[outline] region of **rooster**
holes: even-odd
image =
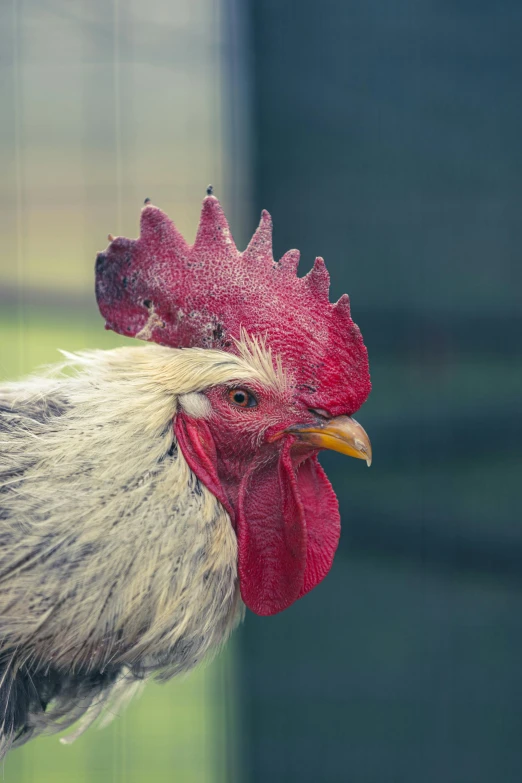
[[[366,433],[352,417],[370,391],[367,353],[344,294],[334,306],[328,299],[329,276],[320,257],[305,278],[297,277],[298,251],[291,250],[277,263],[272,256],[272,221],[266,210],[246,251],[238,253],[219,201],[208,191],[194,245],[189,246],[164,212],[147,201],[142,211],[139,239],[113,238],[96,260],[96,296],[108,329],[147,341],[152,345],[69,355],[51,372],[0,387],[0,755],[36,735],[60,731],[82,717],[78,729],[63,741],[71,741],[110,706],[113,713],[151,674],[162,681],[189,669],[218,650],[244,616],[245,606],[259,615],[272,615],[288,607],[318,584],[330,569],[340,534],[339,503],[316,457],[320,449],[330,449],[371,462],[371,447]]]

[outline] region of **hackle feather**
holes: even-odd
[[[222,506],[190,470],[175,440],[173,421],[179,406],[197,407],[200,416],[208,413],[201,390],[218,383],[252,379],[268,385],[284,382],[260,341],[245,341],[237,356],[219,351],[198,349],[176,350],[153,346],[67,355],[57,371],[0,387],[0,712],[1,753],[36,734],[60,731],[84,714],[83,731],[109,703],[111,694],[125,700],[142,678],[153,674],[162,680],[188,670],[220,647],[244,613],[237,584],[237,542],[230,520]]]

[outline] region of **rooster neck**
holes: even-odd
[[[99,670],[112,665],[125,665],[138,674],[158,671],[163,678],[189,669],[224,641],[243,612],[237,588],[237,544],[228,516],[219,503],[192,474],[174,440],[172,424],[177,399],[151,382],[150,374],[129,373],[128,361],[115,366],[100,356],[99,363],[93,358],[79,376],[40,382],[38,392],[21,384],[4,391],[3,437],[7,437],[9,457],[0,463],[1,516],[0,591],[1,638],[33,660],[72,669]],[[11,476],[16,475],[16,493],[9,491]]]

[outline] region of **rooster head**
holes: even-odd
[[[298,251],[290,250],[277,263],[272,256],[272,221],[266,210],[246,251],[238,252],[219,201],[210,193],[205,199],[195,243],[190,247],[164,212],[149,203],[142,209],[140,238],[132,240],[117,236],[96,260],[96,296],[108,329],[175,348],[202,347],[237,355],[252,367],[252,375],[208,386],[190,403],[181,406],[174,420],[177,441],[192,471],[225,507],[237,533],[240,588],[244,602],[254,612],[267,616],[283,610],[318,584],[329,571],[339,541],[340,523],[337,499],[316,455],[320,449],[331,449],[372,462],[368,436],[352,416],[369,395],[370,385],[367,354],[359,329],[351,319],[349,300],[344,294],[335,305],[329,302],[329,276],[321,257],[305,277],[297,277]]]

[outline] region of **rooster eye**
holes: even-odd
[[[244,408],[256,407],[258,403],[254,395],[245,389],[241,388],[236,388],[228,391],[228,399],[233,405]]]

